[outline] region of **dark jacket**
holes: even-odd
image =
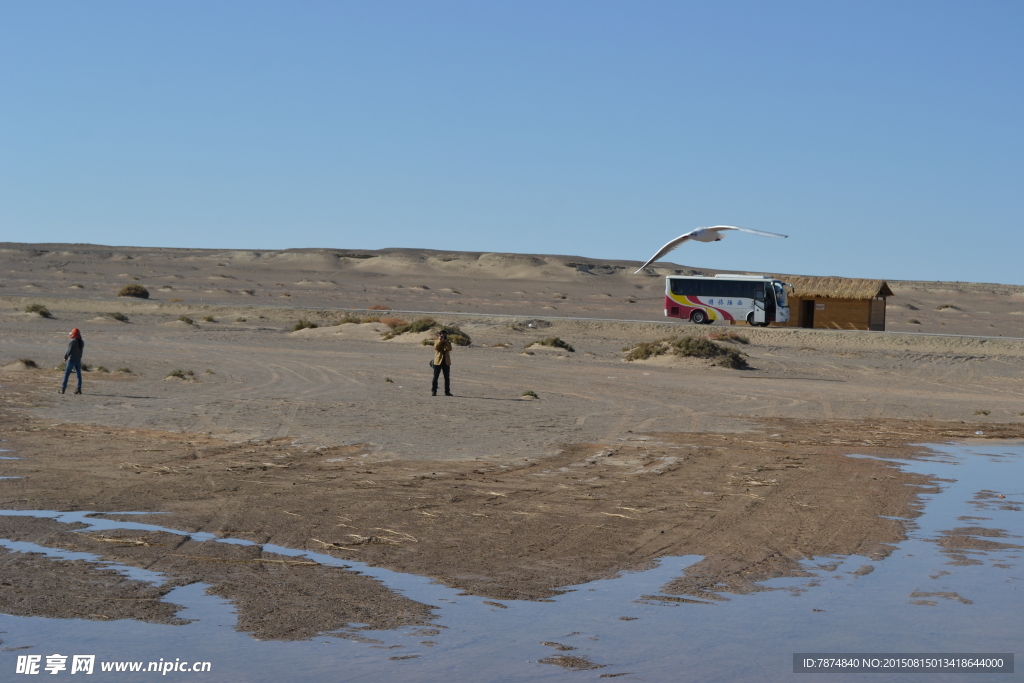
[[[70,340],[66,353],[64,355],[64,361],[80,361],[82,357],[84,349],[84,340],[80,338],[75,338]]]

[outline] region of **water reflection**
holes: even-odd
[[[792,652],[1012,652],[1019,643],[1024,620],[1021,559],[1024,529],[1024,446],[987,444],[976,446],[933,446],[934,458],[899,462],[903,469],[939,477],[940,492],[922,494],[923,514],[910,523],[910,537],[882,562],[860,557],[821,557],[804,563],[810,577],[767,581],[764,586],[775,589],[705,605],[661,591],[701,557],[668,558],[651,570],[581,585],[547,602],[494,601],[466,595],[421,577],[401,574],[322,554],[267,545],[266,551],[360,571],[417,602],[437,606],[435,625],[367,632],[364,641],[319,636],[304,642],[258,641],[234,630],[237,615],[231,602],[205,593],[205,584],[175,588],[165,600],[186,606],[177,616],[193,622],[179,626],[121,621],[103,623],[0,615],[3,648],[32,648],[0,653],[0,670],[13,669],[15,654],[71,651],[98,655],[98,660],[181,658],[212,661],[216,681],[345,680],[433,681],[450,680],[497,681],[594,680],[621,673],[624,680],[780,681],[797,678],[792,672]],[[248,542],[165,529],[153,524],[108,520],[90,513],[4,512],[0,514],[50,517],[64,523],[81,522],[90,531],[122,529],[189,535],[198,541]],[[974,674],[970,681],[1006,680],[1006,676]],[[928,680],[961,680],[952,675],[929,676]],[[841,676],[824,674],[814,680],[847,680]],[[106,674],[118,680],[132,680],[129,674]],[[872,681],[901,680],[876,674]]]

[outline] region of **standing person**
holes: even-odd
[[[452,345],[448,338],[447,332],[443,330],[438,333],[438,338],[434,345],[435,357],[432,365],[433,369],[432,396],[437,396],[439,374],[443,371],[444,377],[445,391],[444,396],[450,396],[454,395],[450,391],[450,372],[451,358],[450,354]]]
[[[77,376],[77,387],[73,394],[82,394],[82,377],[81,362],[84,349],[84,341],[78,328],[74,328],[70,333],[70,341],[64,357],[66,365],[63,381],[58,393],[64,394],[66,389],[69,377],[74,368]]]

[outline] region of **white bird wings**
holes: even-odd
[[[716,241],[720,239],[719,232],[736,230],[767,237],[785,238],[789,236],[780,234],[733,226],[715,226],[706,228],[699,228],[678,237],[665,244],[662,248],[633,274],[637,274],[652,263],[658,260],[688,240],[695,239],[702,241]],[[714,233],[715,239],[700,240],[700,238],[709,233]]]

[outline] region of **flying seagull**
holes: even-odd
[[[688,240],[694,240],[702,242],[714,242],[723,240],[723,231],[740,231],[768,237],[787,238],[785,235],[739,227],[719,226],[698,228],[672,240],[666,244],[652,257],[633,274],[637,274],[652,263],[658,260]]]

